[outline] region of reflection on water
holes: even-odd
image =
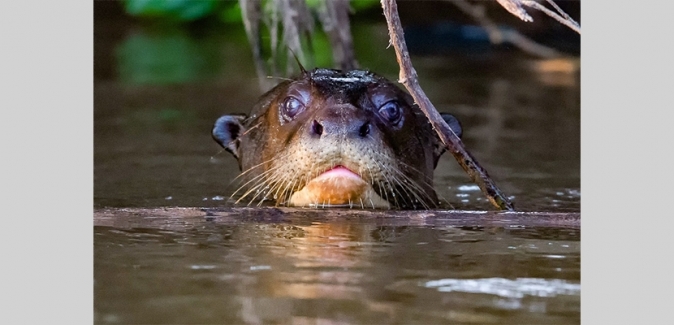
[[[140,31],[130,34],[117,48],[116,53],[119,81],[125,84],[164,84],[194,82],[199,80],[212,78],[218,75],[221,64],[218,53],[218,44],[216,40],[210,40],[206,42],[193,39],[184,34],[184,31],[171,29],[151,33]]]
[[[94,124],[94,203],[97,210],[94,231],[94,266],[95,322],[109,324],[149,323],[324,324],[425,324],[448,323],[483,324],[508,323],[526,324],[579,323],[580,241],[579,223],[532,223],[528,215],[506,222],[492,216],[478,222],[469,215],[435,215],[433,211],[406,217],[398,212],[370,218],[347,210],[335,217],[326,216],[323,211],[305,210],[289,214],[271,209],[240,210],[236,213],[206,215],[178,209],[142,213],[132,210],[99,210],[106,207],[230,207],[238,173],[236,161],[210,138],[211,124],[222,114],[247,112],[259,95],[259,85],[242,28],[223,30],[155,29],[151,27],[118,25],[101,19],[95,27]],[[451,112],[462,121],[465,145],[521,211],[580,212],[580,100],[578,61],[543,62],[514,53],[488,53],[470,59],[460,55],[412,57],[425,91],[440,111]],[[439,196],[460,210],[492,210],[490,204],[450,155],[443,156],[436,170],[435,183]],[[398,70],[384,24],[352,26],[360,65],[395,80]]]
[[[95,315],[97,323],[219,323],[250,324],[322,322],[344,324],[431,324],[448,322],[475,324],[498,323],[578,323],[580,313],[580,231],[575,227],[531,227],[525,222],[497,218],[484,226],[461,226],[461,220],[471,220],[469,215],[390,217],[355,215],[346,210],[328,215],[309,210],[204,212],[197,210],[175,211],[112,210],[97,214],[95,233]]]

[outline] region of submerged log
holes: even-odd
[[[366,210],[337,208],[321,209],[286,208],[266,207],[259,208],[239,207],[204,208],[195,207],[167,207],[163,208],[103,208],[94,210],[94,226],[103,226],[121,228],[155,228],[179,230],[188,229],[211,222],[216,224],[267,223],[282,223],[321,222],[342,221],[346,219],[356,219],[362,222],[375,222],[380,225],[397,226],[420,225],[439,226],[530,227],[546,227],[580,229],[580,213],[570,212],[515,212],[495,211],[425,210]]]

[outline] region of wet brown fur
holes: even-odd
[[[242,121],[243,131],[238,139],[238,156],[243,179],[242,184],[235,194],[241,195],[240,202],[259,203],[266,199],[275,200],[277,204],[285,204],[293,193],[300,190],[313,178],[336,165],[342,165],[357,173],[370,184],[377,194],[396,208],[414,209],[437,207],[438,201],[433,185],[433,171],[440,153],[439,141],[427,120],[408,94],[386,79],[371,72],[356,70],[345,73],[337,70],[318,69],[302,73],[296,80],[282,82],[265,94],[253,108],[250,115]],[[316,136],[311,129],[313,121],[333,121],[349,124],[354,118],[369,123],[367,136],[356,137],[353,132],[345,129]],[[398,127],[394,127],[378,113],[375,97],[380,101],[397,100],[402,110],[402,121]],[[280,106],[288,96],[302,97],[306,101],[305,110],[288,122],[280,112]],[[350,202],[352,206],[368,208],[370,203],[362,202]],[[326,204],[330,202],[316,202]]]

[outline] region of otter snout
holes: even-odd
[[[351,105],[337,105],[324,108],[317,113],[313,118],[311,125],[308,129],[309,135],[313,138],[348,138],[355,139],[366,138],[371,132],[371,126],[370,117],[364,110],[360,110]]]

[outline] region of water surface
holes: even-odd
[[[580,235],[578,219],[561,214],[538,215],[492,214],[473,215],[459,212],[417,212],[392,216],[388,213],[267,208],[210,210],[179,209],[114,209],[97,211],[94,231],[95,255],[95,319],[97,323],[284,324],[544,324],[567,324],[580,322]]]
[[[488,171],[502,191],[511,198],[520,214],[469,213],[494,210],[449,154],[440,159],[434,181],[439,195],[461,212],[433,211],[411,213],[242,207],[232,209],[229,197],[236,188],[237,162],[210,138],[212,123],[222,114],[247,112],[260,94],[243,29],[223,30],[175,28],[164,29],[105,20],[95,20],[94,129],[94,322],[104,324],[215,324],[497,324],[565,324],[580,322],[580,93],[577,60],[542,61],[513,52],[412,56],[423,88],[438,109],[455,114],[463,123],[465,146]],[[384,24],[353,25],[360,64],[395,80],[398,71],[392,49],[386,49],[388,40]]]

